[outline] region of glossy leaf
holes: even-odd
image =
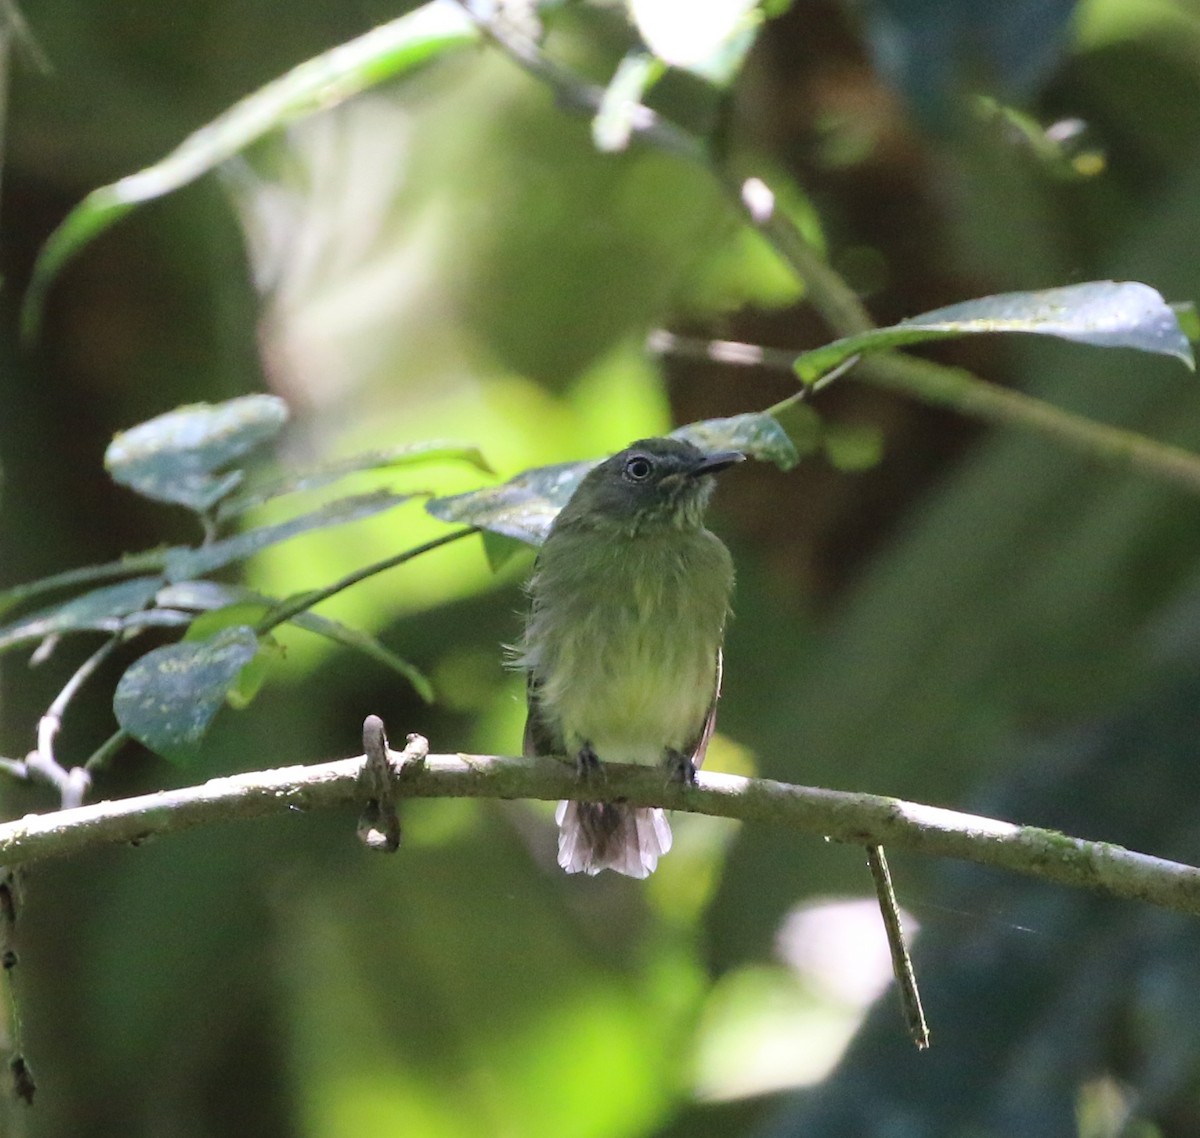
[[[166,577],[173,583],[204,575],[222,567],[247,558],[267,547],[314,530],[358,521],[392,508],[408,500],[412,496],[382,490],[332,501],[311,512],[286,521],[252,529],[199,548],[177,548],[167,551]]]
[[[153,751],[175,761],[184,762],[193,756],[242,670],[255,658],[259,644],[255,631],[247,625],[224,629],[208,640],[197,642],[187,641],[153,650],[140,658],[120,677],[113,700],[114,712],[121,727]]]
[[[535,546],[542,544],[553,520],[585,476],[601,458],[530,469],[499,486],[428,501],[425,509],[440,520],[477,526],[483,530]],[[677,429],[669,436],[690,442],[705,451],[738,450],[747,455],[789,469],[798,461],[796,448],[779,422],[767,413],[751,413],[734,417],[697,422]]]
[[[536,468],[521,473],[500,486],[430,500],[426,505],[427,512],[443,521],[470,525],[535,546],[542,543],[554,519],[588,471],[602,460],[594,459]]]
[[[737,450],[749,457],[772,463],[784,471],[792,469],[799,460],[797,449],[788,434],[773,416],[764,412],[754,412],[727,418],[706,420],[686,425],[671,432],[671,437],[688,441],[705,451]]]
[[[67,261],[85,245],[135,207],[185,186],[274,130],[304,116],[327,109],[368,88],[413,69],[451,48],[475,42],[479,33],[463,9],[448,0],[434,1],[299,65],[236,104],[192,134],[162,160],[120,180],[92,191],[53,232],[38,256],[22,310],[22,332],[27,338],[36,334],[47,289]]]
[[[183,505],[200,512],[208,510],[240,483],[242,472],[218,473],[224,466],[276,436],[288,419],[287,405],[279,398],[269,395],[249,395],[215,405],[195,404],[179,408],[116,435],[105,452],[105,466],[114,480],[151,499]]]
[[[0,628],[0,651],[70,632],[91,631],[118,632],[125,626],[127,618],[150,605],[163,581],[161,576],[145,576],[93,590],[56,605],[46,607]]]
[[[358,454],[311,470],[283,477],[273,482],[247,490],[223,501],[218,512],[218,518],[224,520],[288,494],[320,489],[355,473],[418,465],[451,462],[464,462],[487,474],[494,473],[478,447],[454,442],[429,441]]]
[[[1104,347],[1123,347],[1176,357],[1194,369],[1193,351],[1176,314],[1156,290],[1137,282],[1098,281],[1041,291],[999,294],[932,311],[888,327],[841,339],[798,357],[794,368],[805,383],[813,382],[854,355],[924,342],[982,333],[1023,333],[1044,335]]]

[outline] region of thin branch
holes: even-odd
[[[550,759],[531,761],[476,755],[430,755],[423,764],[407,766],[396,778],[395,798],[456,797],[546,800],[620,798],[634,804],[784,826],[857,846],[885,845],[927,855],[972,861],[1071,886],[1089,888],[1200,916],[1200,869],[1103,843],[1045,830],[880,796],[808,787],[701,771],[693,788],[668,782],[653,768],[606,764],[606,780],[593,787],[577,782],[572,765]],[[76,854],[104,843],[126,843],[220,822],[339,807],[362,806],[364,797],[359,778],[365,759],[361,756],[312,766],[297,766],[216,779],[202,785],[27,817],[0,825],[0,864],[13,865]]]
[[[1057,407],[1023,393],[984,381],[970,372],[895,353],[862,357],[857,376],[872,383],[978,419],[1052,436],[1057,441],[1089,457],[1153,476],[1194,494],[1200,494],[1200,455],[1127,429],[1110,426]]]
[[[905,941],[900,914],[886,857],[882,846],[867,846],[866,851],[868,864],[872,877],[888,943],[892,966],[909,1035],[919,1051],[929,1048],[930,1037],[911,958]]]
[[[995,425],[1032,430],[1080,453],[1164,480],[1192,493],[1200,493],[1200,455],[1154,440],[1147,436],[1101,424],[1024,394],[996,386],[962,369],[946,367],[894,351],[864,356],[855,374],[860,379]],[[720,165],[705,143],[649,108],[641,107],[631,121],[631,134],[636,140],[699,164],[715,178],[745,218],[804,282],[807,299],[839,338],[871,331],[876,325],[855,292],[831,266],[783,208],[779,208],[771,190],[759,177],[741,177]],[[595,114],[603,101],[604,90],[546,57],[539,45],[495,21],[490,21],[473,12],[468,0],[459,0],[488,37],[520,67],[547,86],[564,108]],[[764,350],[763,364],[774,366],[782,359],[778,349]]]
[[[478,527],[473,526],[454,531],[392,556],[359,569],[320,589],[304,593],[286,600],[269,611],[254,630],[261,636],[268,632],[351,586],[379,573],[409,561],[423,554],[479,532]]]

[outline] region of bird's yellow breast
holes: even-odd
[[[538,701],[543,717],[557,726],[572,753],[588,743],[602,761],[658,763],[667,749],[684,752],[697,742],[716,688],[719,654],[733,577],[731,558],[722,543],[706,529],[631,537],[613,542],[602,552],[569,548],[574,539],[566,534],[544,548],[532,588],[534,602],[524,656],[538,680]],[[577,539],[595,543],[595,533]]]

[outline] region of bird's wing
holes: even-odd
[[[723,670],[723,651],[718,648],[714,690],[700,734],[692,748],[690,757],[694,768],[698,770],[702,767],[708,746],[715,729],[717,704],[721,693]]]
[[[539,682],[535,672],[530,671],[527,680],[527,714],[523,742],[523,755],[527,758],[565,754],[565,743],[559,732],[550,726],[542,716],[538,695]]]

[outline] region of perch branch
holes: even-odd
[[[655,769],[606,763],[605,783],[592,787],[578,783],[571,765],[553,760],[526,761],[493,756],[433,755],[395,779],[395,798],[458,797],[541,800],[619,798],[634,804],[784,826],[858,846],[883,845],[916,853],[967,860],[1071,886],[1084,887],[1200,916],[1200,869],[1110,844],[882,796],[798,786],[774,781],[701,771],[693,788],[669,783]],[[10,866],[79,853],[102,844],[138,842],[151,837],[232,820],[363,805],[359,778],[365,759],[360,757],[307,766],[296,766],[217,779],[195,786],[39,815],[0,824],[0,864]],[[389,751],[393,765],[401,757]]]

